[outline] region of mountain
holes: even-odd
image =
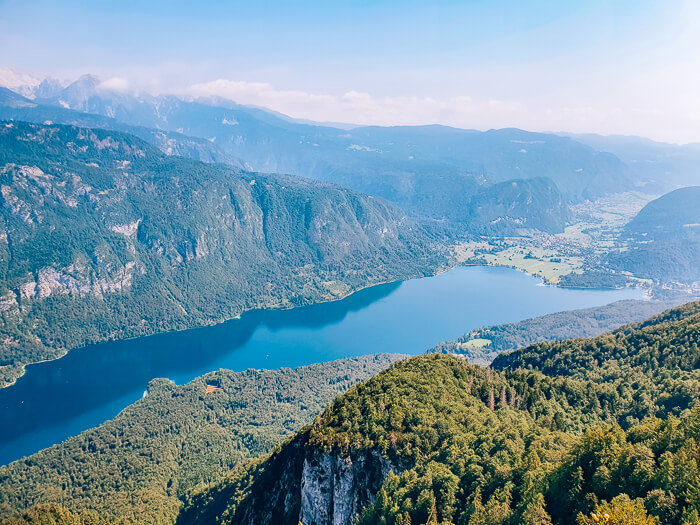
[[[597,198],[605,194],[619,192],[630,187],[629,169],[612,154],[599,152],[571,139],[543,133],[535,133],[517,129],[501,129],[482,132],[438,126],[389,127],[389,128],[370,127],[351,130],[348,135],[362,147],[369,147],[398,158],[411,156],[415,159],[439,162],[481,174],[490,182],[501,182],[513,179],[546,177],[552,179],[569,201]]]
[[[480,191],[473,196],[466,207],[467,222],[484,235],[515,235],[528,230],[538,230],[551,233],[562,232],[572,217],[571,212],[558,188],[550,178],[534,178],[501,182],[488,187]]]
[[[37,98],[40,99],[45,98],[49,98],[53,97],[57,95],[63,90],[63,86],[58,80],[51,78],[45,78],[32,92],[33,98]]]
[[[20,511],[34,505],[56,500],[56,495],[74,511],[94,511],[134,519],[141,523],[173,523],[181,504],[180,499],[199,484],[216,480],[244,460],[270,451],[278,443],[308,424],[332,399],[360,381],[365,381],[405,355],[377,355],[321,363],[292,370],[231,372],[227,370],[212,372],[180,387],[164,379],[156,379],[149,382],[148,395],[127,408],[114,419],[55,446],[0,468],[0,523],[3,506]]]
[[[628,136],[604,136],[592,134],[568,134],[574,139],[598,150],[613,153],[631,167],[633,176],[638,187],[647,193],[656,194],[664,193],[680,187],[700,184],[700,143],[682,145],[659,142],[640,137]]]
[[[638,276],[650,278],[659,281],[671,280],[689,283],[700,281],[700,186],[680,188],[650,202],[624,227],[620,240],[624,247],[623,250],[611,253],[608,257],[608,264],[619,270],[629,271]]]
[[[170,156],[132,135],[70,126],[0,122],[0,339],[0,369],[4,382],[17,377],[24,364],[58,356],[69,349],[93,342],[204,325],[230,319],[249,309],[289,307],[342,297],[355,290],[374,284],[425,275],[444,267],[448,261],[441,248],[444,241],[410,220],[390,203],[331,184],[295,177],[257,174]]]
[[[37,98],[38,102],[116,118],[126,124],[172,131],[209,140],[234,158],[242,160],[249,170],[295,174],[338,183],[386,198],[402,206],[407,203],[392,199],[391,192],[404,190],[417,178],[425,188],[429,183],[422,175],[425,170],[445,174],[450,181],[456,176],[483,177],[491,183],[521,178],[546,177],[552,179],[568,202],[577,202],[631,189],[630,168],[612,154],[598,151],[571,138],[514,129],[491,130],[484,132],[439,126],[335,128],[329,125],[305,124],[280,114],[215,98],[185,100],[172,96],[128,95],[103,88],[96,78],[86,75],[51,97]],[[371,191],[367,184],[385,184],[387,193]],[[433,207],[421,207],[417,210],[430,215],[436,212]],[[437,187],[445,193],[454,192],[454,187]]]
[[[433,354],[402,361],[336,399],[312,424],[277,448],[270,456],[237,469],[218,482],[195,491],[180,514],[178,523],[374,524],[439,523],[538,524],[593,523],[592,514],[610,513],[610,523],[667,524],[696,523],[700,515],[700,499],[694,489],[700,476],[697,459],[700,449],[700,408],[696,406],[700,373],[700,303],[691,303],[635,325],[629,325],[599,337],[540,344],[497,358],[490,370],[471,365],[455,357]]]
[[[219,163],[224,163],[237,167],[242,167],[240,163],[208,140],[185,136],[179,133],[166,131],[143,127],[127,125],[108,117],[47,105],[42,105],[19,95],[10,90],[0,87],[0,120],[14,120],[30,122],[39,124],[52,123],[104,129],[129,133],[136,136],[154,145],[168,155],[176,155],[206,162]]]

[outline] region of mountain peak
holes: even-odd
[[[74,91],[78,90],[89,91],[94,91],[100,83],[100,80],[96,77],[90,74],[85,74],[80,77],[65,88],[66,91]]]
[[[35,89],[33,93],[34,97],[39,98],[50,98],[58,95],[64,88],[63,84],[58,80],[54,78],[50,77],[46,77]]]

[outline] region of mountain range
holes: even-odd
[[[251,173],[220,164],[208,164],[165,154],[135,136],[117,132],[60,125],[37,125],[17,121],[0,123],[0,320],[0,369],[3,383],[17,378],[25,364],[59,356],[67,350],[87,343],[210,324],[232,318],[249,309],[290,307],[342,297],[368,285],[433,273],[449,264],[443,238],[405,216],[402,211],[385,201],[328,183],[297,177]]]
[[[494,183],[520,179],[549,178],[561,195],[554,195],[553,212],[559,199],[569,204],[635,188],[634,172],[613,154],[596,150],[571,138],[514,129],[492,130],[484,132],[437,126],[395,127],[355,127],[351,129],[302,123],[271,111],[239,105],[222,99],[188,99],[172,96],[129,95],[104,89],[96,78],[86,75],[66,87],[47,81],[33,90],[34,99],[11,105],[4,103],[0,111],[0,118],[65,123],[129,131],[114,125],[138,127],[143,139],[145,134],[169,133],[166,139],[159,135],[149,141],[164,149],[163,143],[180,144],[184,139],[179,134],[199,140],[196,145],[172,146],[175,152],[203,160],[232,162],[251,170],[299,175],[336,183],[390,200],[414,215],[438,219],[467,220],[465,210],[471,198]],[[84,119],[86,114],[115,120],[89,123],[69,111],[76,111]],[[452,201],[426,198],[426,194],[454,196]],[[213,151],[206,151],[203,140],[209,143]],[[567,217],[556,217],[554,223],[565,221]],[[187,148],[201,151],[188,154]]]

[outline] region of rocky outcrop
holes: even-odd
[[[362,451],[345,456],[338,452],[328,453],[312,448],[305,458],[301,479],[301,506],[299,520],[306,525],[352,525],[362,509],[368,502],[372,501],[382,482],[391,470],[395,470],[390,461],[384,458],[376,451]]]
[[[391,460],[384,457],[376,450],[353,450],[347,453],[336,450],[327,451],[309,442],[310,429],[306,429],[283,445],[268,458],[251,471],[248,476],[233,482],[226,480],[221,484],[196,495],[185,507],[178,518],[177,525],[190,525],[220,523],[260,525],[352,525],[363,508],[372,501],[389,472],[398,470]]]

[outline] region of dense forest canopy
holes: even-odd
[[[52,447],[0,468],[0,516],[17,512],[32,505],[48,502],[62,503],[76,512],[96,512],[133,519],[140,523],[171,523],[179,510],[181,497],[199,484],[216,480],[241,462],[269,451],[277,444],[309,423],[333,398],[358,382],[369,378],[405,355],[378,355],[343,360],[278,371],[249,371],[238,373],[222,370],[208,374],[180,387],[163,378],[149,383],[148,395],[127,408],[112,420]]]

